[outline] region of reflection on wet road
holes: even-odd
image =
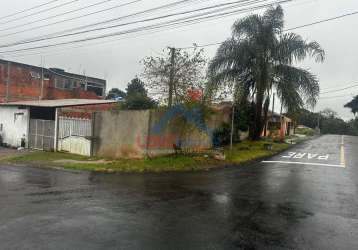
[[[344,137],[346,168],[329,167],[341,164],[340,152],[341,136],[325,136],[290,149],[296,154],[288,158],[290,151],[268,160],[272,163],[259,163],[202,173],[191,173],[154,175],[114,175],[66,172],[31,168],[0,166],[0,249],[260,249],[358,249],[358,198],[357,194],[358,178],[358,137]],[[295,161],[317,163],[323,162],[328,166],[277,163],[279,161]],[[301,158],[293,158],[298,153],[307,153]],[[323,160],[317,157],[329,154],[328,160]]]

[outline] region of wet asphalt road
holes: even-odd
[[[358,249],[358,137],[344,137],[342,146],[342,136],[325,136],[300,145],[265,162],[202,173],[192,173],[153,175],[112,175],[85,173],[78,173],[22,167],[0,166],[0,249],[175,249]]]

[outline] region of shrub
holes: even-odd
[[[213,135],[212,142],[214,147],[224,146],[230,144],[231,130],[230,124],[226,123],[222,123],[220,127],[216,128],[213,133]]]
[[[296,130],[296,134],[299,134],[308,136],[312,136],[316,133],[315,132],[313,129],[307,128],[297,128]]]

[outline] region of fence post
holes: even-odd
[[[94,146],[95,142],[94,144],[95,137],[94,139],[95,131],[95,126],[96,116],[96,112],[94,112],[92,113],[91,122],[91,137],[90,142],[91,140],[90,145],[90,155],[91,157],[94,156]]]
[[[56,108],[55,111],[55,128],[54,143],[54,152],[58,151],[57,150],[58,140],[58,129],[59,121],[58,108]]]
[[[151,126],[152,114],[152,110],[147,111],[149,112],[148,123],[148,127],[146,141],[146,156],[149,157],[150,157],[149,152],[150,137],[151,135]]]

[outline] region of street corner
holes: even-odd
[[[312,141],[304,147],[299,147],[295,148],[288,152],[285,152],[262,162],[262,163],[267,164],[281,164],[292,165],[313,166],[346,168],[345,154],[344,137],[342,137],[342,140],[332,145],[332,143],[330,142],[319,141],[319,147],[315,147],[318,145],[310,145],[318,143],[317,141]]]

